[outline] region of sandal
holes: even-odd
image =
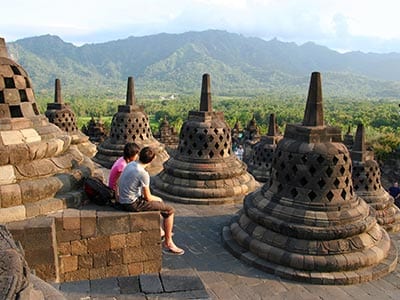
[[[186,252],[184,250],[177,247],[177,246],[170,248],[172,247],[168,247],[164,246],[162,248],[163,253],[167,254],[176,255],[182,255]]]

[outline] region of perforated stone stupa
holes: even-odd
[[[355,141],[351,154],[353,165],[353,169],[352,176],[354,189],[357,195],[366,201],[376,212],[376,218],[379,224],[389,232],[396,232],[400,230],[400,210],[394,203],[394,199],[383,187],[381,183],[381,173],[379,165],[375,159],[372,151],[367,151],[365,140],[365,130],[363,125],[359,124],[357,128]]]
[[[262,136],[260,141],[253,146],[249,155],[247,163],[248,170],[258,181],[262,182],[266,182],[269,180],[270,176],[271,165],[273,156],[278,143],[283,137],[280,133],[277,125],[276,120],[275,114],[270,114],[268,131],[266,135]]]
[[[30,78],[24,69],[9,57],[4,39],[0,38],[0,200],[0,222],[5,222],[23,219],[55,210],[80,204],[81,196],[82,179],[94,171],[93,163],[89,158],[82,154],[76,146],[72,144],[72,138],[56,126],[50,123],[46,117],[39,113],[35,99]]]
[[[377,222],[373,211],[366,202],[355,193],[352,182],[352,166],[350,154],[342,143],[340,130],[324,125],[321,81],[320,74],[315,72],[311,77],[310,87],[304,117],[302,124],[287,124],[283,140],[279,142],[272,164],[272,175],[270,183],[245,197],[243,208],[223,230],[223,240],[226,246],[234,255],[252,265],[263,270],[285,278],[318,284],[352,284],[376,279],[394,270],[397,263],[397,251],[388,234]]]
[[[212,107],[209,74],[203,74],[202,87],[199,111],[190,111],[188,117],[181,127],[178,149],[164,165],[164,170],[153,179],[153,193],[167,200],[178,202],[196,204],[222,204],[242,201],[244,196],[255,189],[257,184],[253,177],[246,171],[246,165],[237,158],[232,152],[231,130],[225,121],[223,112],[213,112]]]
[[[98,152],[95,157],[94,160],[107,168],[111,168],[114,162],[123,155],[123,151],[124,147],[127,142],[134,142],[141,147],[149,146],[156,150],[156,157],[147,169],[152,176],[158,173],[162,170],[164,161],[166,161],[169,157],[164,145],[157,141],[153,136],[150,126],[149,119],[142,106],[137,106],[134,90],[134,81],[132,76],[128,78],[126,105],[118,105],[118,111],[113,117],[109,137],[102,143],[98,145]]]
[[[87,156],[92,157],[96,154],[97,150],[96,146],[89,141],[89,137],[82,133],[78,128],[75,114],[69,105],[63,101],[61,90],[61,82],[58,78],[55,81],[55,92],[54,103],[47,103],[47,109],[45,114],[49,121],[57,126],[62,130],[69,134],[72,139],[71,143],[77,146],[81,152]]]

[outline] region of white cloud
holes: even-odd
[[[370,50],[375,51],[379,45],[379,51],[400,51],[398,47],[400,36],[400,20],[397,15],[400,7],[400,3],[396,0],[237,0],[115,0],[73,0],[56,2],[48,0],[15,0],[7,2],[7,13],[2,12],[0,20],[0,35],[9,40],[48,33],[58,35],[69,42],[82,43],[82,41],[97,42],[126,37],[130,35],[144,35],[165,32],[177,33],[192,30],[220,29],[268,39],[274,38],[301,43],[312,41],[337,49]]]

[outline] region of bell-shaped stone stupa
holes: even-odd
[[[141,148],[149,146],[156,150],[156,157],[147,169],[151,175],[155,175],[162,170],[164,161],[166,161],[169,157],[164,145],[157,141],[153,136],[150,126],[149,119],[142,106],[137,106],[134,90],[134,82],[133,77],[129,77],[128,79],[126,105],[118,105],[118,111],[113,117],[109,137],[102,143],[98,145],[98,151],[94,159],[98,163],[107,168],[111,168],[114,162],[123,155],[123,150],[126,143],[131,142],[138,144]]]
[[[372,151],[367,151],[365,140],[365,130],[363,124],[359,124],[357,128],[355,141],[351,154],[353,165],[352,177],[354,189],[357,195],[366,201],[370,206],[376,210],[376,218],[379,224],[389,232],[396,232],[400,230],[400,210],[394,203],[393,197],[385,190],[381,184],[381,174],[380,167],[375,159]]]
[[[319,284],[351,284],[373,280],[394,270],[397,263],[397,251],[387,232],[376,222],[374,212],[364,200],[356,195],[352,183],[352,167],[350,154],[342,142],[340,130],[324,125],[320,74],[315,72],[312,75],[303,124],[288,124],[283,138],[279,143],[273,160],[271,181],[244,199],[243,209],[233,219],[231,225],[223,228],[223,240],[228,249],[237,257],[263,270],[285,278]]]
[[[270,114],[268,132],[267,134],[261,137],[261,140],[252,147],[251,152],[248,157],[247,166],[248,166],[248,170],[258,181],[263,182],[267,182],[270,177],[270,173],[273,155],[278,143],[283,137],[280,133],[277,125],[276,120],[275,114]]]
[[[93,162],[79,151],[77,147],[71,144],[72,138],[56,126],[50,123],[46,117],[39,113],[35,99],[30,78],[24,69],[9,57],[4,39],[0,38],[0,200],[0,222],[7,222],[19,220],[71,206],[79,205],[82,197],[81,190],[83,178],[90,175],[94,169]]]
[[[89,141],[89,137],[83,134],[78,128],[75,114],[67,103],[64,103],[61,93],[61,82],[58,78],[55,81],[55,94],[54,103],[47,103],[47,109],[45,114],[49,121],[54,124],[67,133],[72,137],[71,143],[77,145],[80,151],[87,156],[92,157],[96,154],[97,150],[96,146]]]
[[[218,204],[241,202],[246,194],[254,190],[257,184],[253,177],[246,170],[247,166],[232,153],[231,131],[224,119],[223,112],[216,112],[212,111],[210,84],[210,74],[203,74],[200,111],[190,111],[187,119],[181,127],[179,144],[177,149],[172,156],[164,165],[164,170],[153,179],[153,193],[165,199],[171,201],[194,204]]]

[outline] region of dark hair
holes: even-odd
[[[145,164],[150,163],[154,158],[156,154],[155,153],[152,148],[148,147],[144,147],[140,152],[139,157],[139,161]]]
[[[126,159],[130,158],[134,156],[139,153],[140,149],[140,147],[135,143],[129,142],[124,146],[123,157]]]

